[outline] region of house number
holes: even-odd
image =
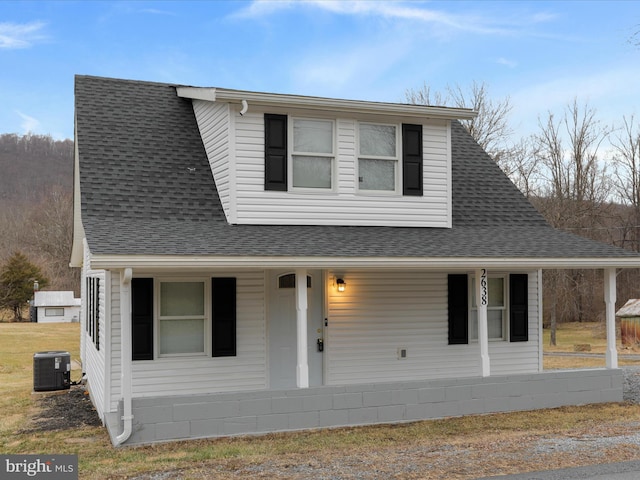
[[[481,304],[482,306],[486,306],[488,302],[487,278],[487,276],[486,269],[482,269],[481,272],[480,286],[481,296]]]

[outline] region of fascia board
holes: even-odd
[[[91,261],[91,269],[112,269],[133,268],[147,271],[160,270],[200,270],[216,268],[292,268],[296,267],[307,268],[389,268],[465,271],[479,268],[496,269],[561,269],[584,268],[591,269],[598,268],[640,268],[640,258],[484,258],[454,257],[450,258],[366,257],[244,257],[178,256],[165,255],[151,256],[94,255]]]
[[[313,110],[327,110],[341,112],[386,115],[398,115],[414,118],[453,119],[468,120],[476,117],[478,112],[465,108],[443,107],[393,103],[338,99],[319,97],[265,93],[202,87],[176,87],[177,93],[179,97],[210,101],[240,102],[245,99],[249,105],[297,107]]]

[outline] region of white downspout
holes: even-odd
[[[121,272],[120,285],[120,309],[121,331],[121,383],[123,406],[123,432],[116,437],[116,447],[128,440],[132,432],[132,423],[133,419],[132,410],[132,372],[131,319],[131,288],[132,268],[126,268]]]

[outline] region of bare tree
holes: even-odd
[[[558,119],[551,111],[544,120],[539,120],[539,131],[533,138],[535,156],[545,178],[543,194],[534,202],[549,222],[556,227],[594,238],[600,235],[598,231],[608,216],[611,187],[604,164],[600,162],[599,151],[603,141],[608,137],[610,131],[597,120],[595,110],[586,105],[582,106],[575,99]],[[599,287],[602,281],[597,272],[580,270],[545,271],[546,294],[554,311],[548,313],[552,321],[556,318],[560,321],[592,321],[598,318],[602,306],[595,302],[593,291]],[[556,336],[552,324],[552,341]]]
[[[610,131],[608,127],[602,126],[595,116],[596,111],[587,105],[580,106],[575,99],[565,110],[564,114],[559,120],[551,111],[545,120],[539,120],[539,133],[534,135],[535,153],[546,179],[546,189],[541,193],[549,200],[542,205],[545,216],[556,228],[581,229],[595,227],[602,213],[603,206],[607,204],[611,189],[605,166],[599,160],[599,150],[603,141],[608,138]]]
[[[534,197],[539,195],[541,170],[536,154],[534,145],[530,138],[524,138],[518,143],[512,146],[509,150],[505,150],[501,156],[499,164],[501,168],[524,195],[528,198]]]
[[[630,235],[631,248],[635,251],[640,251],[640,126],[634,124],[634,115],[630,117],[623,117],[623,128],[612,138],[611,143],[614,150],[614,156],[615,170],[614,181],[616,193],[622,203],[631,207],[631,214],[625,219],[626,229]]]
[[[508,142],[513,132],[508,124],[508,116],[512,108],[509,97],[498,101],[492,100],[489,95],[488,88],[485,83],[473,82],[471,86],[466,89],[457,84],[453,86],[449,85],[444,93],[435,92],[425,83],[419,90],[410,89],[406,91],[405,95],[408,102],[413,104],[447,106],[461,108],[471,108],[479,114],[473,119],[460,121],[472,136],[489,155],[500,165],[501,159],[510,149]]]

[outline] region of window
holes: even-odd
[[[161,281],[159,285],[158,321],[159,325],[159,355],[164,355],[205,353],[206,324],[205,305],[205,281]]]
[[[276,114],[264,114],[264,190],[269,191],[333,191],[336,187],[336,122],[332,120],[305,118],[290,118],[286,115]],[[384,124],[361,122],[356,130],[357,170],[358,190],[367,193],[400,194],[408,196],[423,196],[423,126],[410,124]]]
[[[365,190],[395,192],[397,188],[398,150],[397,143],[397,126],[390,125],[359,123],[358,175],[359,189]]]
[[[132,337],[132,360],[152,360],[157,356],[205,355],[209,352],[213,357],[236,356],[236,277],[215,277],[211,279],[174,279],[134,278],[131,285]],[[159,353],[154,355],[156,345]]]
[[[46,317],[55,316],[64,316],[64,308],[54,307],[46,307],[45,310],[45,315]]]
[[[507,319],[508,323],[508,338],[510,342],[527,342],[529,329],[528,308],[528,293],[529,283],[528,274],[511,274],[507,276],[489,276],[488,281],[488,288],[489,302],[487,307],[488,335],[489,339],[507,339]],[[477,308],[475,296],[475,279],[465,274],[449,274],[448,279],[448,343],[452,345],[469,343],[469,338],[478,339],[477,322]]]
[[[488,277],[488,294],[487,317],[488,337],[490,340],[503,339],[504,335],[506,315],[506,308],[505,299],[507,298],[505,292],[505,277]],[[475,277],[470,277],[470,309],[471,309],[469,330],[471,339],[478,340],[478,324],[475,282]]]
[[[301,119],[294,119],[292,137],[292,160],[291,164],[292,174],[292,188],[332,189],[332,174],[334,159],[334,122],[327,120]]]
[[[100,320],[99,315],[100,311],[99,307],[100,289],[100,279],[96,277],[86,277],[86,293],[85,312],[86,330],[98,351],[100,348]]]

